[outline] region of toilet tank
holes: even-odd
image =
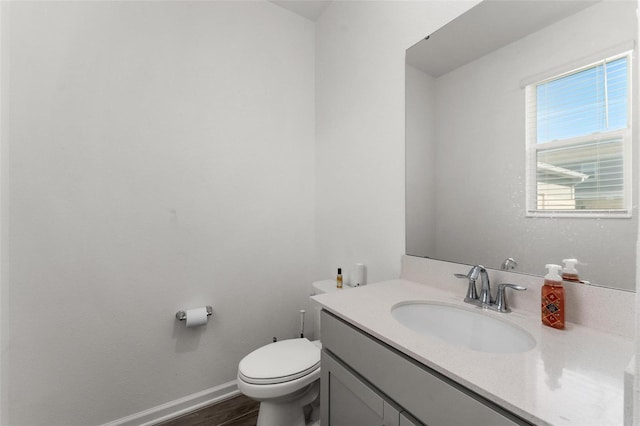
[[[312,283],[311,296],[327,293],[329,292],[343,290],[337,288],[335,280],[323,280],[321,281],[317,281]],[[313,300],[313,315],[315,327],[314,328],[314,339],[319,340],[321,339],[320,316],[321,306]]]

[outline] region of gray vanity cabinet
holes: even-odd
[[[421,424],[420,423],[412,419],[410,419],[406,413],[400,413],[400,419],[399,426],[418,426]]]
[[[529,423],[392,348],[336,316],[323,310],[321,317],[322,336],[321,411],[321,425],[326,426],[412,426],[424,424],[429,426],[450,425],[502,426],[525,425]]]
[[[370,385],[329,353],[329,352],[322,350],[322,392],[321,401],[328,401],[321,405],[323,410],[321,423],[333,426],[418,426],[419,423],[412,421],[405,413],[401,413],[399,408],[382,394],[373,389]]]

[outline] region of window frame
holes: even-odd
[[[525,117],[526,135],[525,139],[526,163],[525,195],[526,199],[525,217],[584,218],[632,218],[632,196],[633,192],[632,169],[632,80],[632,71],[633,51],[629,50],[618,54],[609,56],[552,76],[525,84]],[[620,59],[627,57],[627,128],[618,129],[541,143],[537,143],[537,86],[568,76],[605,63]],[[597,142],[617,138],[622,139],[623,171],[623,207],[619,209],[575,209],[571,210],[555,209],[538,209],[538,197],[537,162],[538,152],[553,149],[577,147]]]

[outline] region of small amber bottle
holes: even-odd
[[[541,291],[541,315],[543,324],[553,328],[561,329],[565,329],[565,317],[564,294],[564,289],[562,283],[562,279],[558,272],[562,267],[558,265],[551,264],[547,264],[546,267],[549,271],[545,278]]]
[[[342,275],[341,268],[338,268],[336,280],[336,287],[339,288],[343,288],[343,280]]]

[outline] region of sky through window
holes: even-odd
[[[600,64],[538,85],[536,89],[537,99],[537,144],[587,135],[595,133],[627,128],[627,60],[627,56]]]

